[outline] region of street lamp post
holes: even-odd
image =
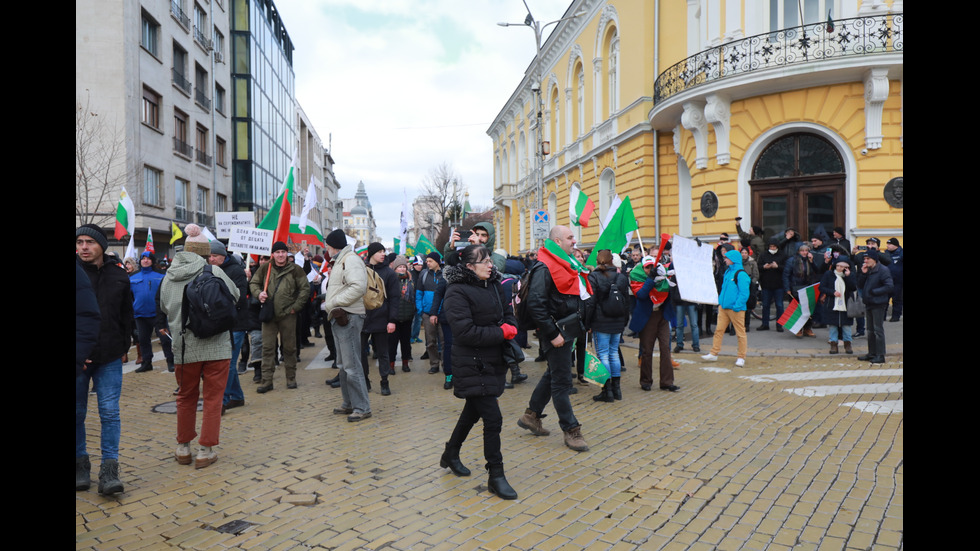
[[[526,0],[522,0],[528,12],[523,23],[513,23],[499,22],[498,25],[503,27],[516,26],[525,26],[534,30],[536,51],[531,87],[535,97],[536,106],[535,151],[535,187],[536,193],[535,206],[537,210],[541,210],[543,206],[544,179],[542,123],[543,107],[541,84],[542,79],[541,72],[541,60],[542,36],[543,30],[552,25],[579,17],[586,14],[584,10],[578,12],[573,15],[542,24],[532,16]]]

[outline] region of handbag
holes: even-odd
[[[509,367],[513,365],[518,365],[526,359],[520,347],[513,338],[505,341],[502,345],[502,355],[504,363]]]
[[[860,297],[855,294],[852,294],[846,305],[848,318],[857,318],[864,317],[866,313],[866,309],[864,304]]]
[[[578,337],[584,333],[584,327],[582,323],[581,318],[578,312],[574,312],[559,320],[554,320],[557,327],[564,340],[568,342]]]

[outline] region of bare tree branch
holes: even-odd
[[[114,207],[121,189],[131,174],[126,167],[126,150],[124,136],[112,124],[90,109],[90,102],[86,99],[84,103],[76,99],[76,221],[78,225],[92,223],[104,226],[110,222],[116,213]]]
[[[427,210],[434,212],[439,217],[436,239],[433,243],[440,251],[449,237],[449,228],[453,225],[458,225],[461,213],[462,199],[466,191],[461,177],[450,164],[445,162],[436,167],[432,168],[419,186],[420,196],[417,202]]]

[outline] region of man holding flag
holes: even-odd
[[[585,269],[571,254],[576,241],[570,228],[556,225],[551,231],[548,239],[538,252],[538,262],[532,266],[526,305],[528,312],[539,332],[548,366],[533,392],[525,413],[518,421],[518,425],[538,436],[546,436],[551,433],[541,425],[542,410],[552,400],[564,435],[564,444],[576,451],[587,451],[588,447],[581,433],[581,425],[574,416],[568,392],[572,387],[573,340],[584,335],[581,313],[583,300],[591,297],[591,289],[585,276]]]

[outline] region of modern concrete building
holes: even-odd
[[[308,215],[308,220],[316,226],[317,232],[324,236],[333,229],[341,226],[342,218],[336,215],[343,209],[337,200],[339,186],[333,174],[333,160],[303,109],[297,102],[296,123],[298,131],[297,168],[295,175],[297,200],[292,203],[294,220],[298,219],[305,205],[305,199],[308,193],[308,186],[315,184],[317,203]]]
[[[136,210],[135,243],[141,248],[151,227],[158,255],[167,254],[172,219],[181,225],[191,221],[214,228],[214,211],[229,210],[232,204],[230,79],[227,64],[229,52],[229,0],[76,0],[76,211],[78,223],[91,220],[111,230],[117,202],[124,184]]]

